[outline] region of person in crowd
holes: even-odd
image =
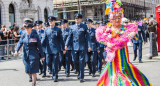
[[[73,68],[77,69],[74,71],[79,74],[78,75],[77,78],[81,80],[80,81],[81,83],[85,81],[84,78],[84,73],[85,57],[86,52],[87,48],[90,53],[91,49],[91,46],[90,39],[89,35],[87,31],[88,29],[86,25],[81,23],[82,19],[82,15],[77,13],[76,15],[75,13],[75,20],[76,24],[71,26],[70,28],[71,28],[70,34],[69,35],[65,44],[65,50],[67,50],[69,45],[70,45],[71,41],[73,44],[74,56],[74,63],[75,67]],[[87,45],[88,47],[88,48],[86,47]],[[73,39],[73,42],[72,41]]]
[[[40,40],[42,39],[44,35],[44,31],[43,27],[42,23],[43,25],[43,21],[37,20],[39,21],[36,21],[37,32]],[[41,62],[40,60],[40,66],[39,64],[40,68],[40,76],[42,73],[42,77],[46,77],[46,60],[45,60]],[[44,51],[44,57],[46,55],[45,52],[45,46],[42,45],[43,53]]]
[[[71,76],[70,75],[70,65],[72,61],[72,41],[68,47],[67,51],[66,52],[63,56],[65,61],[64,60],[65,66],[66,71],[65,69],[66,78],[67,77]],[[62,35],[63,35],[64,44],[66,42],[68,35],[69,37],[70,28],[68,26],[68,20],[64,19],[61,19]],[[73,63],[71,66],[73,67]]]
[[[133,61],[135,61],[137,57],[137,47],[139,51],[139,63],[143,63],[142,60],[142,43],[144,42],[145,45],[146,43],[146,38],[145,33],[142,27],[143,26],[138,25],[139,21],[135,21],[135,25],[137,26],[138,32],[138,40],[132,39],[133,45],[134,54],[134,58]],[[143,38],[143,39],[142,40],[142,38]]]
[[[106,47],[107,55],[106,59],[107,63],[102,74],[101,75],[96,86],[122,86],[141,86],[139,85],[148,86],[152,86],[152,85],[149,81],[142,72],[139,71],[129,60],[128,50],[127,43],[128,41],[136,36],[137,32],[137,27],[139,27],[134,25],[136,24],[132,24],[125,26],[121,24],[121,21],[123,17],[123,10],[121,7],[121,0],[108,0],[105,14],[109,16],[109,21],[110,21],[112,25],[111,27],[107,25],[108,26],[101,27],[96,30],[96,35],[97,41],[108,46]],[[135,76],[133,75],[134,73],[135,75]],[[145,79],[142,78],[144,78],[145,76]]]
[[[90,19],[86,19],[86,22],[88,29],[87,31],[90,37],[91,41],[90,40],[91,44],[91,51],[87,51],[86,56],[87,54],[86,59],[86,61],[88,65],[89,69],[89,75],[93,74],[92,75],[92,77],[95,77],[96,69],[97,59],[97,55],[99,44],[96,39],[95,34],[95,30],[97,30],[92,27],[93,25],[92,26],[93,21]]]
[[[157,31],[156,26],[157,26],[157,22],[153,21],[150,21],[147,27],[148,29],[147,30],[149,34],[153,33],[155,34],[153,35],[157,35]],[[150,40],[151,40],[149,36],[149,50],[150,54],[149,59],[152,59],[151,50],[151,44]],[[155,37],[156,37],[157,36],[155,36]]]
[[[21,35],[19,33],[19,27],[15,27],[14,30],[14,34],[13,32],[14,36],[15,40],[16,38],[16,44],[18,42]]]
[[[30,20],[25,20],[25,31],[22,35],[16,47],[15,56],[19,55],[18,54],[18,52],[22,46],[23,44],[23,62],[25,66],[25,72],[31,77],[32,77],[29,81],[31,82],[32,80],[32,86],[36,86],[37,75],[35,74],[39,72],[39,61],[40,57],[42,61],[43,60],[45,59],[43,53],[41,43],[39,38],[37,34],[36,35],[34,31],[33,33],[32,26],[32,21]],[[38,52],[40,52],[41,55],[40,56]]]
[[[143,20],[142,27],[144,31],[146,36],[146,41],[149,37],[148,28],[148,19],[146,18],[144,19]]]
[[[63,50],[64,55],[66,51],[64,49],[64,44],[63,40],[62,33],[61,29],[55,26],[55,24],[56,18],[52,16],[49,16],[48,19],[50,27],[46,29],[45,28],[44,35],[42,38],[41,42],[44,47],[45,45],[46,50],[45,48],[46,58],[46,62],[50,70],[51,68],[52,70],[52,80],[53,78],[54,82],[57,82],[58,80],[58,71],[59,57],[59,53],[61,50],[62,47],[64,51]]]
[[[23,27],[20,29],[19,34],[22,35],[22,34],[25,29],[24,24]]]

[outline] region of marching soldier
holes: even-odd
[[[44,23],[46,29],[47,28],[49,27],[49,23],[47,22]]]
[[[41,41],[42,43],[42,45],[44,45],[46,49],[45,48],[46,58],[46,62],[49,67],[49,69],[52,69],[52,78],[54,81],[55,82],[59,81],[58,80],[58,71],[59,57],[59,53],[61,50],[61,45],[64,51],[64,44],[63,40],[62,33],[61,29],[55,26],[55,24],[56,18],[52,16],[51,16],[49,17],[48,18],[48,19],[50,27],[46,29],[45,28],[45,32],[44,36]],[[65,53],[65,51],[62,52]]]
[[[98,54],[97,63],[98,61],[97,68],[100,75],[102,68],[102,59],[105,57],[103,56],[104,48],[105,46],[103,44],[99,43],[98,47],[99,45],[98,50]],[[99,27],[100,23],[98,21],[94,21],[94,23],[93,23],[95,28],[97,29]]]
[[[42,26],[43,22],[38,20],[37,22],[36,20],[37,32],[39,36],[40,41],[44,35],[44,30],[41,28],[43,28],[43,24]],[[41,62],[40,63],[40,69],[42,76],[42,77],[46,77],[46,60],[45,60]],[[45,56],[45,46],[42,45],[42,48]]]
[[[78,72],[78,77],[76,78],[80,79],[80,82],[84,82],[84,71],[85,59],[85,55],[87,48],[86,49],[87,45],[89,47],[88,50],[91,51],[91,47],[89,35],[87,31],[88,27],[87,29],[87,26],[81,23],[82,19],[82,15],[80,14],[75,14],[75,20],[76,24],[70,27],[71,29],[70,33],[65,44],[65,50],[68,50],[68,46],[69,46],[71,42],[73,43],[74,57],[74,60],[75,70],[76,68],[75,72]],[[73,40],[73,42],[72,41]]]
[[[25,20],[25,24],[24,27],[26,28],[22,35],[21,36],[21,37],[16,47],[15,57],[16,55],[17,57],[18,52],[22,46],[23,45],[24,45],[23,48],[23,62],[25,66],[25,71],[30,77],[30,81],[29,79],[30,83],[32,80],[33,84],[32,86],[36,86],[37,75],[35,74],[39,72],[39,63],[40,57],[43,61],[45,59],[43,53],[41,43],[39,38],[34,29],[32,29],[33,25],[31,21],[32,20]],[[40,53],[42,55],[39,55],[39,51]]]
[[[88,65],[89,69],[89,75],[92,74],[92,77],[95,77],[96,69],[97,59],[97,55],[98,49],[97,51],[98,47],[98,42],[96,41],[95,32],[96,29],[92,28],[92,22],[94,22],[90,19],[86,19],[86,23],[88,28],[87,33],[88,31],[91,41],[91,51],[87,51],[87,52],[86,56],[87,54],[86,59],[87,57],[86,61]]]
[[[65,66],[66,69],[65,74],[66,72],[66,77],[69,77],[70,75],[70,66],[72,59],[72,54],[71,56],[72,50],[72,41],[68,46],[68,48],[65,55],[64,56],[65,64],[66,68]],[[70,30],[68,27],[68,20],[64,19],[62,19],[61,22],[62,31],[63,37],[64,42],[66,42],[67,38],[69,34]]]

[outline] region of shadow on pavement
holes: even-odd
[[[19,71],[16,69],[0,69],[0,71],[12,71],[10,70],[15,71]]]

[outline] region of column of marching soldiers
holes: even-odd
[[[87,65],[88,66],[89,74],[93,77],[95,77],[95,74],[97,70],[100,74],[101,73],[102,67],[102,61],[105,57],[104,52],[105,46],[101,44],[96,41],[95,32],[96,28],[98,28],[100,24],[98,21],[92,21],[91,19],[87,19],[82,24],[82,15],[80,14],[75,14],[75,21],[73,22],[69,22],[65,19],[61,19],[59,24],[56,23],[56,18],[52,16],[48,17],[48,23],[43,24],[47,27],[44,29],[42,29],[43,25],[42,27],[43,22],[38,20],[33,25],[33,29],[36,29],[40,39],[41,39],[42,48],[44,53],[45,53],[45,61],[41,61],[39,67],[40,65],[40,76],[42,73],[42,77],[46,77],[46,71],[48,66],[48,70],[49,74],[52,74],[52,78],[56,83],[58,80],[58,73],[61,69],[62,66],[65,70],[66,77],[70,77],[70,71],[74,71],[75,74],[77,74],[77,79],[81,80],[80,81],[80,82],[84,82],[84,69]]]

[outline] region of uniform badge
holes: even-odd
[[[30,38],[30,42],[37,42],[37,39],[35,38]]]

